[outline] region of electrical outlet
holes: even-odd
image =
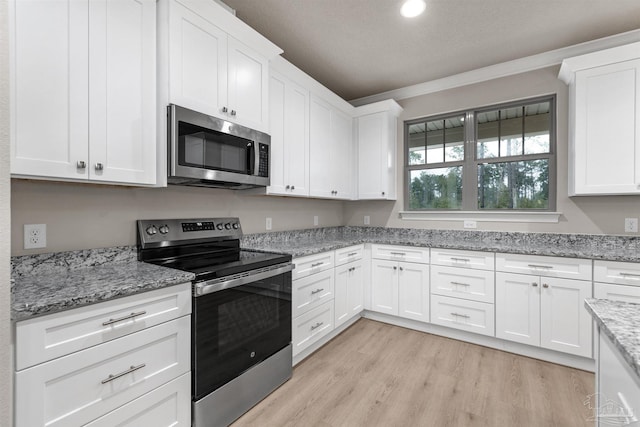
[[[630,232],[637,233],[638,231],[638,218],[625,218],[624,227],[625,225],[625,232]]]
[[[317,215],[313,217],[313,222],[314,226],[318,226],[319,224],[319,218]]]
[[[46,224],[24,224],[24,249],[29,249],[46,248]]]
[[[464,225],[463,223],[464,228],[470,229],[474,229],[477,228],[477,222],[474,220],[464,220]]]
[[[272,228],[272,218],[268,217],[266,219],[266,230],[271,230]]]
[[[370,217],[369,215],[365,215],[364,218],[364,225],[370,225]]]

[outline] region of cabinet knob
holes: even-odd
[[[285,189],[288,190],[290,189],[290,185],[286,185]]]
[[[102,171],[104,168],[102,163],[96,163],[95,166],[95,170],[98,171]]]
[[[385,192],[383,190],[381,193],[382,196],[385,196]]]
[[[538,285],[538,284],[534,282],[533,284],[532,282],[532,286],[534,287],[537,287]]]
[[[543,288],[549,288],[549,285],[547,284],[543,284]]]
[[[231,110],[231,113],[229,113],[233,116],[237,116],[235,115],[237,114],[235,110]]]
[[[85,169],[86,167],[86,162],[84,161],[77,161],[77,168],[80,169]]]
[[[400,269],[398,270],[403,271],[403,268],[401,267],[398,268]]]
[[[294,190],[295,188],[295,186],[291,186],[291,190]]]
[[[228,112],[228,108],[225,106],[223,106],[221,111],[224,113],[227,113]]]
[[[397,270],[397,267],[395,266],[392,268],[395,270]]]

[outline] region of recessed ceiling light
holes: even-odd
[[[424,0],[408,0],[401,6],[401,15],[405,17],[410,18],[415,17],[423,13],[426,8],[426,4]]]

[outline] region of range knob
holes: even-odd
[[[163,234],[167,234],[169,232],[169,228],[168,225],[165,224],[159,228],[160,233]]]
[[[223,230],[224,227],[222,223],[218,223],[216,226],[217,230]]]
[[[224,227],[226,230],[230,230],[232,228],[231,223],[226,223],[224,226]]]
[[[232,226],[234,230],[235,230],[239,229],[239,225],[236,221],[236,223],[233,223]]]
[[[146,228],[146,233],[151,236],[157,234],[157,228],[153,225],[150,226]]]

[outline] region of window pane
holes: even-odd
[[[443,120],[438,120],[436,121],[431,121],[426,123],[427,131],[427,163],[430,164],[444,162],[444,137]]]
[[[548,153],[550,150],[550,102],[544,102],[525,106],[524,132],[524,150],[525,154],[531,154]]]
[[[439,168],[415,171],[410,171],[409,206],[410,209],[432,209],[436,208],[451,209],[460,209],[462,201],[462,166],[457,167]]]
[[[447,119],[444,122],[445,134],[444,132],[445,155],[445,162],[464,160],[464,116],[460,116]]]
[[[476,114],[477,132],[477,158],[489,158],[498,157],[499,151],[499,132],[498,111],[492,111],[488,112],[481,112]]]
[[[527,161],[484,164],[478,164],[478,209],[549,209],[549,159]]]
[[[518,107],[500,110],[500,157],[523,155],[523,107]]]
[[[409,125],[408,131],[409,135],[408,140],[408,146],[409,154],[408,159],[409,165],[416,165],[425,164],[426,154],[425,148],[426,144],[425,123],[420,123]]]

